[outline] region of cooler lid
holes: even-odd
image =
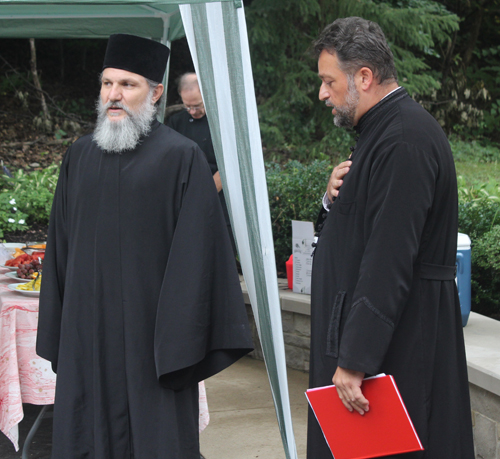
[[[457,250],[470,250],[471,246],[471,241],[468,235],[462,233],[458,233],[457,242]]]

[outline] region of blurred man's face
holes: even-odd
[[[345,74],[340,68],[337,56],[331,54],[327,51],[323,50],[320,55],[318,62],[318,74],[322,82],[319,93],[319,99],[325,101],[326,105],[333,108],[332,113],[334,116],[334,124],[339,127],[347,128],[351,128],[356,125],[359,118],[358,113],[359,94],[357,90],[353,76]]]
[[[195,119],[199,119],[203,117],[206,113],[201,94],[199,88],[195,88],[188,90],[183,90],[180,94],[183,103],[185,108],[191,116],[191,117]]]
[[[150,88],[146,80],[143,76],[124,70],[111,68],[107,68],[103,71],[101,83],[101,100],[104,106],[109,105],[106,112],[110,121],[119,121],[128,116],[126,110],[124,110],[123,105],[136,114],[147,99]]]

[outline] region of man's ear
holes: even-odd
[[[367,67],[362,67],[357,73],[359,88],[365,91],[369,89],[374,82],[375,80],[373,73],[371,69]]]
[[[162,84],[158,84],[154,90],[152,102],[154,104],[159,100],[162,95],[164,90],[164,86]]]

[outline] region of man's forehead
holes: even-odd
[[[318,60],[318,76],[322,79],[329,76],[338,75],[339,72],[343,73],[339,65],[339,62],[336,53],[332,53],[324,49],[321,53]]]
[[[181,91],[180,95],[182,100],[185,101],[195,102],[198,103],[202,102],[202,98],[201,93],[198,87]]]
[[[102,80],[107,79],[106,80],[110,79],[119,81],[124,80],[130,80],[140,82],[146,82],[146,79],[141,75],[126,70],[114,68],[109,67],[103,70],[102,75]]]

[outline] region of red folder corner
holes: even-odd
[[[370,404],[370,409],[363,416],[356,412],[349,412],[344,406],[338,396],[335,386],[331,386],[309,389],[306,393],[309,403],[320,425],[326,440],[335,459],[365,459],[422,450],[424,449],[415,430],[396,385],[393,376],[387,375],[364,380],[362,386],[363,395],[367,398]]]

